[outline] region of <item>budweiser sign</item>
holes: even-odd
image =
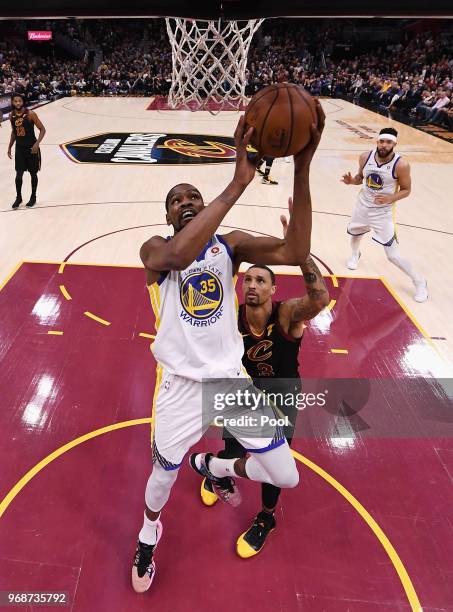
[[[52,40],[52,31],[28,31],[28,40],[31,41],[47,41]]]

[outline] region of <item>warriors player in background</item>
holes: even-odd
[[[36,202],[36,194],[38,182],[38,174],[41,164],[41,157],[39,145],[43,139],[46,132],[45,128],[34,111],[27,110],[25,106],[25,98],[20,94],[14,94],[11,99],[13,109],[10,115],[12,131],[7,153],[9,158],[12,159],[12,146],[16,143],[15,154],[15,164],[16,176],[15,180],[16,190],[16,198],[12,206],[13,209],[17,209],[22,202],[22,189],[23,175],[25,171],[29,171],[31,178],[31,196],[26,206],[33,207]],[[38,138],[36,138],[34,127],[38,127],[39,133]]]
[[[396,202],[409,196],[411,192],[411,186],[410,165],[395,150],[397,139],[397,131],[392,128],[384,128],[380,131],[376,147],[373,151],[362,153],[359,159],[359,169],[357,174],[353,177],[350,172],[342,176],[342,182],[348,185],[363,185],[361,190],[347,230],[351,237],[351,244],[352,252],[347,264],[348,269],[354,270],[358,267],[360,256],[360,243],[364,234],[373,229],[373,240],[383,245],[387,258],[411,278],[415,287],[414,299],[418,302],[425,302],[428,297],[427,284],[425,279],[413,269],[411,263],[401,256],[397,244],[396,229],[394,219],[394,209]]]
[[[275,275],[271,269],[262,265],[254,265],[245,272],[242,285],[244,303],[240,305],[238,315],[238,327],[244,340],[244,351],[242,362],[249,375],[253,378],[254,385],[266,392],[287,397],[289,393],[296,399],[296,394],[301,391],[298,356],[306,321],[312,319],[329,304],[329,295],[324,278],[310,255],[301,267],[306,289],[306,295],[280,302],[272,299],[276,291]],[[237,554],[244,559],[259,553],[271,531],[276,528],[275,512],[281,489],[271,483],[261,483],[262,506],[249,529],[238,538],[236,545]],[[224,429],[225,449],[217,455],[223,458],[244,457],[247,451]],[[292,405],[277,406],[281,413],[288,417],[290,425],[285,427],[285,436],[290,446],[292,441],[298,410],[295,400]],[[201,485],[201,495],[204,505],[213,506],[218,499],[209,480],[204,478]],[[286,236],[288,223],[286,217],[282,215],[281,219]],[[291,213],[292,201],[290,197],[289,208]]]
[[[132,586],[136,592],[145,592],[150,586],[155,574],[154,551],[162,533],[160,513],[167,501],[185,455],[203,434],[202,389],[202,380],[220,378],[237,384],[245,378],[242,369],[243,341],[237,327],[236,296],[233,279],[243,261],[254,263],[301,265],[306,261],[310,250],[312,215],[309,185],[309,167],[324,128],[325,116],[317,100],[318,125],[311,125],[312,139],[306,148],[294,158],[294,206],[285,238],[255,237],[238,230],[225,235],[215,234],[223,219],[255,176],[255,165],[247,158],[247,147],[254,129],[245,130],[244,116],[240,119],[235,133],[236,165],[233,179],[219,196],[206,207],[198,188],[184,183],[172,187],[166,198],[167,224],[173,226],[174,235],[167,239],[155,235],[142,246],[140,255],[145,268],[151,299],[156,315],[157,334],[152,348],[158,365],[153,428],[153,470],[146,486],[144,522],[139,534],[132,570]],[[190,465],[199,474],[210,479],[216,492],[223,501],[236,505],[240,500],[234,477],[241,477],[286,488],[297,486],[299,478],[297,468],[280,427],[272,426],[261,436],[238,435],[233,428],[228,428],[251,453],[247,458],[220,459],[211,453],[191,454]]]

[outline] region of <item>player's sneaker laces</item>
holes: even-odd
[[[348,269],[353,270],[357,269],[360,257],[361,257],[360,251],[357,255],[353,254],[351,256],[347,261],[346,264],[348,268]]]
[[[204,505],[209,507],[214,505],[218,501],[218,497],[214,491],[211,481],[207,478],[203,478],[200,490],[200,494],[202,501]]]
[[[428,298],[427,282],[424,278],[423,280],[416,282],[414,282],[414,284],[416,291],[414,295],[414,300],[420,303],[425,302]]]
[[[273,185],[278,185],[278,182],[274,180],[268,175],[269,176],[263,176],[262,180],[261,181],[262,184]]]
[[[154,552],[161,537],[163,529],[162,523],[158,519],[157,524],[157,539],[155,545],[148,545],[137,540],[137,545],[132,570],[132,588],[138,593],[143,593],[149,589],[153,581],[156,572],[156,568],[153,556]]]
[[[210,480],[214,491],[218,498],[227,503],[235,507],[239,505],[242,501],[240,493],[232,477],[216,477],[210,472],[208,466],[213,453],[194,453],[190,455],[189,462],[192,469],[205,478]],[[197,467],[195,459],[198,455],[200,458],[200,468]]]
[[[269,513],[261,511],[256,517],[251,527],[238,538],[236,545],[236,550],[238,555],[243,558],[248,558],[259,553],[265,544],[267,536],[276,528],[276,522],[274,516]]]

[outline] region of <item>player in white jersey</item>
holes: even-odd
[[[425,302],[428,297],[427,284],[423,276],[413,269],[411,263],[400,255],[394,219],[394,211],[396,202],[410,195],[411,187],[410,164],[394,151],[397,141],[397,131],[393,128],[383,128],[379,133],[376,149],[362,154],[359,159],[359,172],[353,177],[350,172],[342,176],[342,182],[348,185],[362,185],[347,231],[351,236],[352,252],[346,266],[352,270],[357,269],[361,254],[359,249],[361,240],[364,234],[373,229],[373,240],[383,245],[387,258],[412,279],[415,287],[414,299],[418,302]]]
[[[255,176],[255,165],[248,159],[247,148],[253,129],[246,130],[244,116],[240,119],[235,133],[236,165],[233,179],[222,193],[206,207],[197,187],[183,183],[171,188],[166,199],[167,224],[173,226],[174,234],[171,238],[153,237],[142,246],[140,255],[145,267],[151,299],[156,315],[157,332],[153,352],[158,362],[153,429],[153,470],[146,486],[144,522],[139,534],[132,572],[132,586],[136,592],[145,592],[150,586],[155,574],[153,553],[162,532],[160,513],[167,501],[185,454],[200,439],[215,415],[217,394],[210,395],[214,377],[225,379],[225,388],[251,384],[242,372],[243,342],[238,330],[234,279],[241,263],[302,265],[309,256],[312,212],[309,185],[309,167],[323,131],[325,116],[317,101],[318,126],[312,125],[312,141],[294,160],[293,210],[286,235],[283,239],[271,237],[255,237],[239,230],[222,235],[215,234],[225,216]],[[199,473],[211,479],[215,490],[222,500],[237,506],[240,498],[233,476],[270,483],[285,489],[298,484],[298,472],[282,429],[274,424],[263,427],[236,425],[227,427],[251,455],[236,459],[220,459],[208,453],[190,455],[190,466]],[[224,416],[250,416],[250,410],[236,405],[229,411],[225,409]],[[260,407],[253,413],[260,417],[275,416],[271,408]]]

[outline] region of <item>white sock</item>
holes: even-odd
[[[157,524],[159,519],[152,521],[148,518],[145,511],[144,516],[144,523],[142,528],[139,534],[139,538],[140,542],[150,545],[155,545],[157,541]]]
[[[238,458],[228,459],[221,459],[216,457],[212,457],[209,462],[209,469],[211,473],[215,476],[220,478],[227,476],[238,476],[235,472],[234,465]]]
[[[414,283],[424,282],[423,276],[413,270],[411,263],[400,255],[398,247],[395,241],[389,246],[384,246],[385,251],[388,258],[390,262],[396,266],[410,277]]]

